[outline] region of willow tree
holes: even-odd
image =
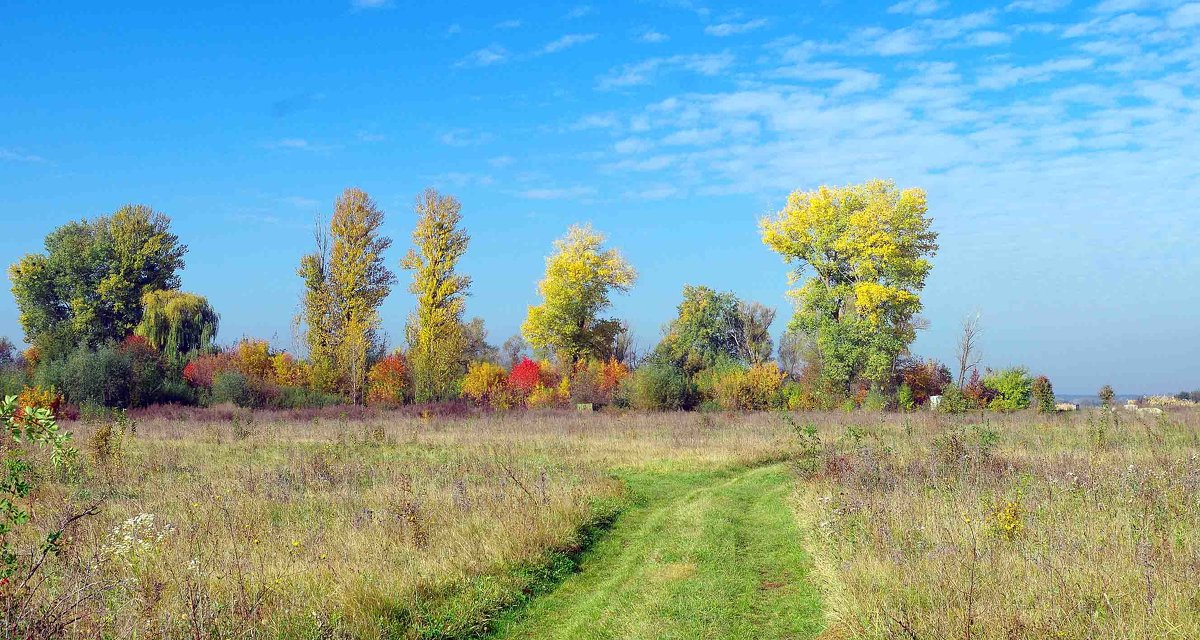
[[[761,220],[762,241],[790,263],[799,263],[789,282],[800,285],[790,293],[797,307],[789,329],[800,332],[813,341],[826,378],[848,391],[855,379],[884,382],[915,336],[916,316],[922,307],[919,295],[932,265],[929,258],[937,252],[937,234],[932,230],[923,189],[897,189],[892,181],[873,180],[863,184],[792,192],[785,207],[774,217]]]
[[[379,232],[385,216],[366,192],[350,187],[336,200],[328,235],[318,226],[316,251],[302,257],[298,274],[306,281],[300,317],[314,370],[314,382],[318,387],[337,390],[347,394],[352,402],[361,402],[365,395],[370,355],[380,350],[380,323],[378,308],[389,292],[396,277],[386,266],[383,254],[391,245],[391,240]]]
[[[542,303],[528,308],[527,318],[522,326],[522,334],[535,349],[554,352],[559,359],[570,362],[588,358],[608,358],[612,353],[615,337],[624,328],[620,320],[599,318],[600,314],[611,306],[610,293],[629,291],[638,275],[616,249],[604,248],[605,237],[588,226],[574,225],[563,238],[555,241],[555,252],[546,259],[546,275],[539,285]]]
[[[461,227],[461,205],[454,197],[440,195],[435,189],[427,189],[417,198],[415,209],[418,220],[412,235],[414,244],[400,265],[413,273],[410,291],[416,295],[417,304],[408,321],[406,328],[409,362],[413,383],[414,399],[419,402],[453,398],[455,381],[461,372],[466,347],[462,319],[471,279],[455,272],[457,263],[465,253],[470,237]]]
[[[146,293],[142,299],[143,311],[141,321],[135,329],[135,334],[143,337],[170,362],[178,365],[185,361],[189,355],[210,350],[219,328],[219,316],[203,296],[176,290],[160,290]]]

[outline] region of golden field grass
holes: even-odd
[[[101,513],[83,521],[71,532],[57,577],[44,591],[73,594],[74,634],[83,637],[471,637],[485,630],[496,614],[567,570],[561,557],[581,544],[590,527],[612,518],[624,499],[622,486],[607,473],[617,467],[680,464],[707,468],[749,463],[777,454],[788,432],[771,419],[749,419],[727,426],[700,414],[584,416],[563,412],[501,415],[445,420],[380,415],[362,420],[289,421],[281,414],[236,413],[232,420],[150,420],[137,423],[135,434],[107,439],[120,449],[105,457],[96,425],[70,424],[91,470],[86,490],[62,485],[55,494],[73,505],[101,502]],[[52,500],[40,510],[49,522],[58,506]]]
[[[833,413],[686,414],[535,412],[438,419],[387,413],[303,420],[268,412],[141,420],[126,437],[97,438],[97,425],[70,423],[91,477],[81,485],[54,484],[37,506],[34,522],[51,523],[64,511],[99,502],[100,513],[80,521],[38,593],[58,595],[29,602],[78,619],[71,628],[75,637],[368,638],[481,637],[504,612],[552,587],[575,567],[569,558],[630,502],[618,476],[629,470],[663,473],[742,468],[787,460],[794,474],[798,544],[811,556],[829,638],[1200,638],[1200,411],[1171,412],[1160,418],[1094,411],[1062,416]]]
[[[820,443],[812,443],[796,504],[821,576],[829,625],[827,637],[929,638],[1200,638],[1200,412],[1180,412],[1154,417],[1096,410],[1067,415],[901,416],[869,421],[846,417],[816,425]]]

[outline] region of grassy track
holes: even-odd
[[[820,604],[815,589],[804,579],[809,565],[793,516],[784,501],[794,483],[782,465],[725,472],[637,472],[624,475],[639,503],[619,519],[611,532],[586,555],[578,572],[556,590],[500,623],[497,638],[682,638],[810,638],[821,630]]]

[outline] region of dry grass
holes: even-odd
[[[832,417],[816,424],[820,440],[801,465],[808,476],[797,495],[800,518],[813,532],[809,542],[824,580],[831,637],[972,638],[1200,638],[1200,412],[1174,412],[1158,418],[1094,411],[1073,415],[1044,417],[1029,413],[962,420],[930,415],[864,420],[861,415]]]
[[[58,485],[40,513],[53,520],[57,500],[72,504],[101,500],[103,511],[74,531],[48,590],[60,592],[90,580],[72,614],[82,616],[72,629],[79,637],[463,637],[484,630],[497,611],[522,599],[559,569],[555,554],[578,546],[589,525],[613,515],[622,497],[621,487],[608,473],[613,467],[657,465],[722,466],[778,457],[788,433],[767,415],[724,425],[709,415],[580,415],[566,412],[480,416],[463,419],[425,419],[389,413],[297,423],[277,414],[192,415],[192,420],[150,419],[138,423],[135,435],[96,435],[97,425],[69,425],[90,463],[88,491]]]

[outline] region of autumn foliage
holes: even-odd
[[[402,355],[397,353],[387,356],[373,365],[368,374],[368,401],[373,403],[394,404],[402,404],[409,390],[409,383],[407,363]]]

